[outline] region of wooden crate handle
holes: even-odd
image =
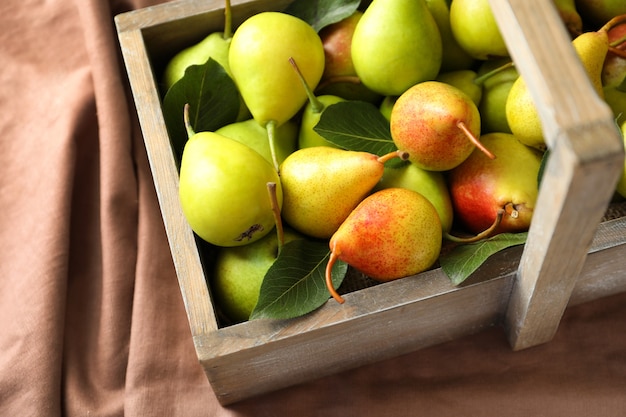
[[[543,0],[488,0],[519,74],[524,77],[540,115],[544,136],[550,150],[550,157],[545,170],[531,227],[505,317],[505,324],[512,349],[518,350],[550,341],[555,334],[585,260],[597,227],[614,193],[617,179],[624,167],[624,151],[621,137],[614,122],[611,110],[595,91],[572,45],[571,40],[552,2]]]

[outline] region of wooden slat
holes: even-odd
[[[559,19],[552,2],[540,0],[490,0],[492,9],[519,72],[525,79],[540,115],[546,140],[552,154],[546,169],[526,247],[513,290],[506,318],[510,342],[514,349],[522,349],[552,340],[582,267],[596,228],[613,194],[617,177],[623,168],[623,147],[609,108],[596,94],[571,44],[570,39]]]

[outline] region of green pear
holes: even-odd
[[[235,122],[224,126],[215,131],[217,133],[245,144],[259,153],[269,162],[273,162],[270,146],[267,136],[267,131],[253,119],[249,119],[243,121]],[[299,126],[295,121],[290,120],[276,128],[275,137],[276,146],[275,148],[277,160],[280,164],[290,154],[297,149],[297,142]]]
[[[619,179],[617,184],[616,189],[617,194],[623,198],[626,198],[626,163],[625,161],[624,169]],[[626,117],[622,117],[621,121],[619,123],[622,136],[624,143],[625,148],[626,146]]]
[[[337,103],[345,101],[343,98],[332,95],[324,95],[314,98],[314,101],[309,101],[303,110],[300,125],[298,136],[298,148],[303,148],[321,146],[333,147],[338,148],[334,143],[330,142],[314,130],[314,128],[320,120],[322,113],[327,107]]]
[[[428,199],[434,206],[439,216],[441,223],[444,232],[449,232],[452,226],[454,214],[450,196],[445,177],[442,172],[424,170],[416,165],[411,163],[405,163],[398,166],[386,166],[381,180],[374,190],[379,190],[389,188],[405,188],[418,192]]]
[[[509,56],[508,48],[502,36],[492,11],[488,0],[453,0],[450,6],[450,26],[455,39],[461,47],[471,56],[479,60],[484,60],[492,58]]]
[[[302,148],[293,153],[281,164],[280,171],[284,196],[282,216],[286,223],[301,233],[317,238],[329,238],[350,213],[366,195],[368,195],[381,178],[384,170],[384,163],[389,159],[401,154],[396,152],[381,157],[367,152],[360,152],[322,146],[318,147]]]
[[[450,6],[446,0],[426,0],[426,3],[439,29],[442,41],[442,62],[440,71],[445,72],[468,69],[472,68],[476,60],[466,52],[457,42],[452,32],[450,22]]]
[[[615,118],[616,122],[619,124],[626,119],[626,92],[620,90],[614,87],[605,87],[603,89],[604,99],[611,109]]]
[[[480,66],[477,73],[483,87],[481,100],[478,106],[481,117],[481,127],[482,133],[497,132],[511,133],[506,117],[505,108],[507,99],[512,86],[519,76],[517,69],[511,63],[510,58],[502,58],[484,61]],[[505,69],[499,70],[505,66]]]
[[[552,0],[569,34],[574,38],[581,34],[583,30],[583,21],[576,7],[575,0]]]
[[[468,69],[464,69],[460,70],[441,72],[435,79],[435,80],[455,86],[468,95],[477,106],[479,105],[483,92],[483,86],[475,82],[477,75],[475,71]]]
[[[267,185],[269,183],[276,183],[276,198],[279,210],[282,203],[282,190],[278,173],[266,159],[247,145],[213,132],[200,132],[192,135],[184,147],[180,167],[179,197],[183,212],[193,231],[201,238],[207,242],[217,246],[239,246],[254,242],[269,233],[275,226],[275,212]]]
[[[614,17],[626,14],[626,3],[622,0],[575,0],[575,5],[584,22],[595,28],[599,28]]]
[[[414,84],[435,78],[441,68],[442,52],[441,37],[436,23],[424,0],[373,0],[357,24],[353,35],[351,48],[353,65],[359,78],[366,87],[382,95],[399,95]]]
[[[368,276],[379,281],[388,281],[411,276],[431,268],[438,259],[442,245],[442,229],[438,215],[434,207],[424,196],[412,190],[401,188],[388,188],[374,193],[363,200],[350,214],[331,238],[329,244],[331,252],[326,271],[326,282],[330,293],[338,302],[343,302],[343,298],[333,289],[330,271],[338,258]]]
[[[521,75],[514,83],[510,89],[505,108],[507,121],[511,131],[522,143],[542,150],[546,147],[540,119],[535,105],[523,77]],[[603,91],[601,77],[602,68],[608,49],[608,37],[606,31],[590,31],[580,35],[573,40],[572,44],[597,94],[603,99]]]
[[[481,152],[475,151],[462,164],[448,172],[448,184],[456,220],[470,232],[477,234],[484,231],[494,224],[499,210],[505,209],[501,222],[494,233],[526,231],[530,224],[538,193],[538,177],[542,156],[541,152],[520,142],[514,135],[500,132],[482,135],[481,141],[498,156],[495,160],[489,159]]]
[[[233,247],[220,247],[216,252],[211,280],[212,293],[217,305],[230,321],[237,323],[248,320],[258,301],[261,285],[267,272],[277,258],[279,251],[279,242],[277,233],[273,232],[248,245]],[[284,244],[303,237],[299,234],[290,229],[284,229]]]
[[[246,19],[236,30],[232,39],[229,51],[229,63],[234,80],[254,119],[265,128],[269,121],[275,126],[279,126],[296,115],[307,101],[307,94],[301,87],[301,82],[290,63],[290,59],[298,64],[306,81],[311,88],[315,88],[320,80],[324,69],[324,49],[319,35],[308,23],[294,16],[279,12],[261,12]]]
[[[389,121],[390,121],[391,117],[391,113],[398,97],[396,96],[386,96],[380,103],[379,105],[379,109],[385,118]]]
[[[437,171],[448,171],[463,162],[472,152],[477,144],[480,133],[480,115],[477,107],[469,96],[455,86],[438,81],[427,81],[415,85],[400,96],[393,107],[390,122],[391,136],[398,149],[408,152],[410,161],[423,169]]]

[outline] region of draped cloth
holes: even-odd
[[[494,327],[467,337],[223,407],[218,404],[196,356],[171,257],[113,23],[115,14],[163,2],[156,0],[5,0],[0,3],[0,298],[0,415],[5,416],[424,416],[622,416],[626,411],[626,294],[615,295],[568,309],[554,339],[550,343],[513,353],[501,328]]]

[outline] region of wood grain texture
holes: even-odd
[[[572,46],[571,41],[552,3],[538,0],[491,0],[492,9],[519,73],[526,81],[540,116],[546,141],[552,152],[544,176],[527,242],[513,290],[506,320],[510,341],[514,349],[521,349],[550,341],[555,333],[581,270],[595,231],[614,192],[614,184],[623,167],[623,146],[609,107],[596,94]]]
[[[511,27],[506,31],[518,59],[525,62],[519,69],[534,80],[532,88],[540,105],[555,154],[548,168],[546,183],[541,192],[539,210],[527,245],[497,253],[461,286],[454,287],[440,269],[346,294],[343,306],[330,299],[322,308],[302,318],[280,321],[254,321],[231,326],[221,326],[215,314],[207,283],[210,267],[183,215],[178,200],[178,172],[162,115],[159,82],[164,63],[178,50],[223,27],[222,0],[180,0],[116,16],[118,35],[131,86],[168,238],[198,357],[221,404],[228,404],[266,392],[423,348],[502,324],[506,316],[514,348],[520,348],[547,341],[558,324],[563,308],[626,290],[626,240],[626,222],[621,218],[597,226],[608,198],[608,185],[621,158],[606,124],[606,109],[590,95],[589,86],[552,85],[563,80],[580,79],[582,69],[575,66],[557,74],[541,73],[555,55],[561,64],[573,60],[572,51],[562,47],[564,40],[559,28],[555,28],[553,10],[530,25],[526,21],[546,8],[545,1],[496,1],[500,6],[499,16]],[[279,10],[290,1],[262,0],[233,0],[235,23],[261,10]],[[565,98],[584,99],[585,104],[560,103]]]

